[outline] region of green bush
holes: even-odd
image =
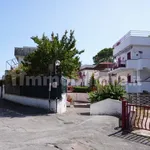
[[[122,86],[121,86],[119,82],[115,81],[115,83],[113,84],[111,84],[103,86],[98,83],[96,84],[97,90],[93,92],[90,92],[89,94],[89,98],[91,102],[92,103],[100,101],[108,98],[120,100],[122,97],[123,99],[126,93]]]
[[[91,90],[95,87],[96,81],[94,77],[94,73],[93,73],[90,79],[89,85]]]
[[[80,93],[86,93],[90,92],[90,91],[89,87],[85,86],[84,87],[78,86],[74,87],[73,88],[73,92]]]

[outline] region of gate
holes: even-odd
[[[129,130],[140,129],[149,130],[150,132],[150,107],[149,105],[145,105],[133,104],[129,103],[126,101],[122,101],[122,129],[125,130]]]

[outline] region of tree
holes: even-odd
[[[113,62],[113,48],[105,48],[103,49],[94,56],[93,59],[94,63],[97,64],[101,62],[107,61],[112,62]]]
[[[60,67],[63,75],[71,78],[77,76],[77,73],[81,65],[80,58],[79,56],[85,51],[83,50],[79,51],[76,47],[76,40],[74,36],[74,31],[70,31],[70,33],[69,37],[66,30],[64,34],[60,39],[57,33],[55,36],[53,32],[51,35],[51,38],[49,38],[43,34],[42,38],[40,38],[37,36],[35,36],[31,38],[37,45],[37,50],[25,57],[23,64],[23,68],[26,73],[32,75],[38,75],[42,74],[47,75],[49,72],[49,64],[51,64],[55,62],[56,60],[60,60],[61,64]]]
[[[89,84],[91,89],[93,89],[95,86],[96,81],[94,77],[94,72],[90,78],[90,80]]]

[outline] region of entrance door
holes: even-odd
[[[128,74],[127,78],[127,82],[130,83],[131,83],[131,75]]]
[[[131,52],[128,52],[127,54],[127,58],[128,60],[131,59]]]
[[[119,57],[118,60],[118,67],[122,66],[121,65],[121,57]]]

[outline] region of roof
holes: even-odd
[[[115,63],[109,62],[102,62],[98,64],[93,68],[96,70],[103,70],[107,68],[112,68],[114,64]]]
[[[80,70],[94,70],[95,65],[84,65],[80,67]]]
[[[23,46],[25,47],[15,47],[14,51],[14,55],[17,56],[26,56],[31,53],[35,51],[37,48],[35,47],[27,47]]]
[[[102,62],[98,64],[102,65],[112,65],[114,63],[110,62]]]

